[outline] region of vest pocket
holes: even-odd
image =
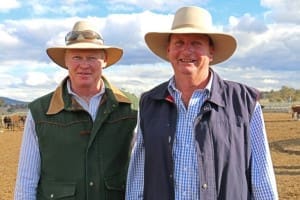
[[[75,199],[76,184],[74,183],[64,183],[52,181],[43,181],[40,186],[38,191],[37,192],[38,199],[52,200],[59,199],[71,200]]]
[[[121,199],[125,199],[125,183],[124,176],[118,175],[116,176],[105,178],[105,198],[106,200]]]

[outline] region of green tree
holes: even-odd
[[[281,97],[283,101],[292,101],[295,97],[295,91],[296,93],[295,89],[285,86],[282,86],[281,90],[279,91],[280,93],[280,97]]]

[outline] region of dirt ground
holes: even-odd
[[[293,200],[300,199],[300,125],[300,121],[292,120],[291,114],[287,113],[264,113],[268,138],[270,145],[273,163],[275,171],[277,184],[280,200]],[[0,200],[9,200],[13,199],[13,194],[20,146],[22,134],[22,130],[18,130],[12,131],[0,129],[0,147],[1,151],[0,158]]]
[[[300,133],[300,120],[296,121],[292,119],[291,113],[265,113],[265,121],[267,132],[267,134],[270,146],[272,159],[275,171],[277,186],[279,194],[280,200],[293,200],[300,199]]]

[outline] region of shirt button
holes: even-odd
[[[207,189],[208,186],[205,182],[202,186],[203,189]]]
[[[89,186],[93,186],[95,184],[92,182],[93,181],[89,182]]]
[[[54,198],[54,194],[50,194],[50,197],[51,199]]]

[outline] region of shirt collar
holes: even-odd
[[[70,80],[68,78],[67,83],[67,87],[68,93],[76,97],[77,98],[81,98],[80,96],[73,91],[72,92]],[[101,78],[100,82],[101,80],[101,88],[99,92],[95,94],[92,98],[98,96],[102,96],[105,92],[105,88],[103,80]]]
[[[52,98],[51,96],[50,104],[48,109],[47,114],[52,115],[50,114],[55,114],[61,111],[65,107],[65,103],[63,97],[63,89],[65,84],[68,85],[68,77],[66,77],[62,82],[56,89],[53,93]],[[103,86],[98,94],[95,95],[103,95],[104,92],[108,92],[112,94],[115,97],[116,101],[126,103],[132,103],[128,97],[122,92],[117,88],[112,85],[103,77],[102,76]],[[67,89],[67,92],[72,95],[77,95],[73,92],[72,91],[70,85],[69,85]],[[106,91],[105,87],[109,87],[106,89],[109,91]],[[73,100],[75,100],[74,97]]]
[[[172,94],[174,94],[176,92],[182,93],[176,88],[175,84],[175,80],[174,75],[169,81],[168,85],[168,89],[169,93],[173,96]],[[213,74],[210,70],[210,77],[208,82],[204,89],[195,90],[197,91],[201,90],[203,91],[207,91],[207,92],[209,95],[211,91],[213,76]]]

